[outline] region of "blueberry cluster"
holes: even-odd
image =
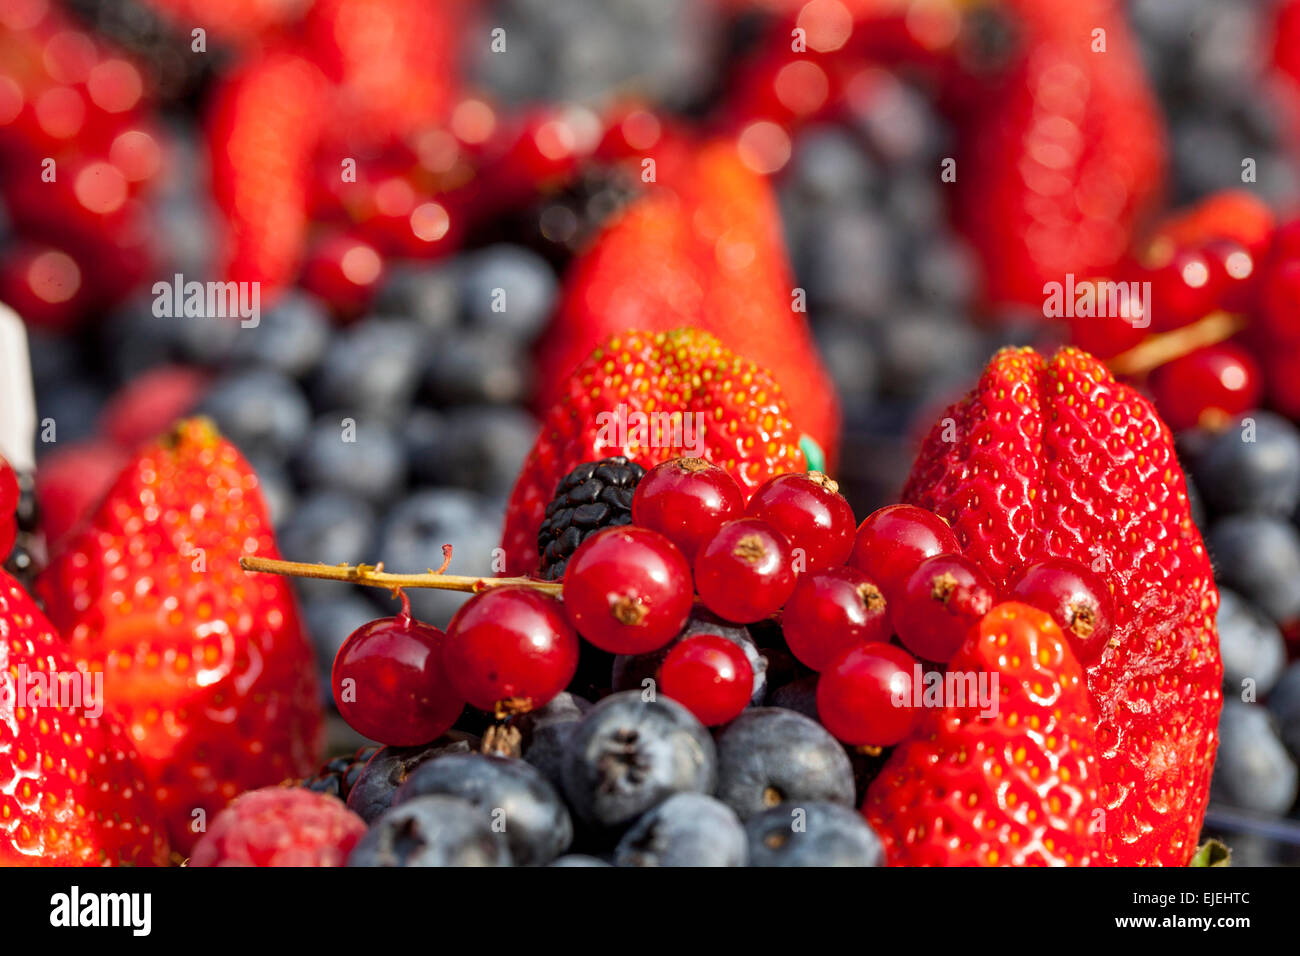
[[[368,761],[348,795],[348,804],[370,827],[349,858],[350,866],[543,865],[568,866],[875,866],[883,863],[882,842],[854,808],[859,795],[850,754],[813,719],[779,707],[754,707],[713,735],[682,706],[667,698],[649,699],[640,688],[614,694],[595,704],[566,692],[518,722],[523,757],[484,753],[478,738],[457,730],[421,748],[383,748]]]
[[[1235,829],[1232,809],[1269,817],[1300,816],[1300,661],[1287,665],[1287,639],[1294,639],[1300,619],[1300,529],[1300,431],[1289,421],[1268,411],[1256,411],[1215,433],[1195,429],[1177,436],[1196,505],[1194,513],[1205,534],[1220,591],[1218,627],[1224,670],[1224,708],[1219,728],[1221,740],[1213,783],[1212,803],[1224,805],[1228,817],[1220,822]],[[1291,842],[1262,843],[1235,831],[1228,838],[1240,862],[1294,862],[1300,858],[1299,827]],[[1216,824],[1216,810],[1212,808],[1208,826]]]

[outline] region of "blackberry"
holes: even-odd
[[[646,472],[642,467],[622,456],[618,456],[578,465],[559,482],[553,499],[548,505],[538,535],[538,549],[541,560],[540,576],[548,581],[563,578],[568,560],[583,540],[602,528],[631,524],[632,499],[636,486]]]
[[[352,788],[368,761],[380,748],[372,745],[363,747],[353,754],[333,758],[324,764],[315,775],[302,781],[301,786],[311,791],[329,794],[346,801]]]

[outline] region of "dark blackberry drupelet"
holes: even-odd
[[[330,794],[346,801],[351,789],[369,760],[380,748],[372,745],[361,748],[353,754],[336,757],[326,762],[315,775],[304,780],[301,785],[306,789],[316,792]]]
[[[558,580],[563,577],[569,559],[582,541],[598,530],[630,524],[633,493],[646,470],[625,457],[619,456],[580,464],[560,481],[538,533],[538,549],[541,560],[540,575],[545,580]]]

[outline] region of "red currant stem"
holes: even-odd
[[[409,628],[411,626],[413,619],[411,612],[410,600],[405,590],[401,588],[393,588],[393,596],[401,600],[402,606],[400,617],[404,625]]]
[[[501,578],[489,578],[444,574],[430,569],[426,573],[400,574],[383,571],[383,565],[330,565],[295,562],[246,555],[239,563],[245,571],[345,582],[392,590],[402,588],[428,588],[478,593],[491,587],[513,585],[530,587],[557,596],[562,593],[562,582],[548,582],[525,577]]]
[[[1162,365],[1202,348],[1227,340],[1242,330],[1246,324],[1244,316],[1217,310],[1188,325],[1166,332],[1153,335],[1131,348],[1109,359],[1106,363],[1115,374],[1130,376],[1143,375]]]

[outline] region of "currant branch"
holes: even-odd
[[[1139,344],[1109,359],[1106,363],[1115,374],[1137,376],[1151,372],[1156,368],[1199,349],[1227,340],[1242,330],[1247,323],[1243,316],[1222,311],[1216,311],[1186,326],[1151,336]]]
[[[555,595],[562,594],[562,583],[542,581],[528,577],[488,578],[448,574],[430,569],[424,573],[395,573],[384,571],[382,563],[375,565],[330,565],[289,561],[245,555],[240,561],[241,568],[249,572],[277,574],[287,576],[338,581],[391,590],[406,588],[425,588],[478,593],[493,587],[513,585],[524,586]]]

